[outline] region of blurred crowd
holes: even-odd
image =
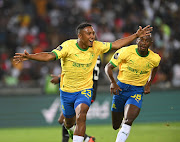
[[[52,74],[58,75],[61,71],[60,62],[56,61],[47,63],[34,61],[26,61],[17,65],[12,62],[12,59],[15,53],[21,53],[25,50],[31,53],[35,53],[47,51],[50,51],[55,48],[65,40],[75,38],[77,37],[75,32],[76,26],[85,21],[90,23],[94,26],[98,40],[111,42],[117,39],[125,37],[136,32],[140,24],[143,27],[147,25],[153,26],[153,30],[152,34],[154,41],[153,45],[151,49],[159,54],[162,58],[158,72],[153,82],[155,86],[163,88],[180,87],[180,38],[178,37],[180,34],[180,0],[111,0],[113,1],[105,0],[0,0],[0,79],[0,87],[43,87],[47,75]],[[104,74],[104,66],[110,59],[114,51],[109,54],[102,55],[102,66],[99,84],[109,84]]]

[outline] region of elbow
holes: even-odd
[[[104,70],[106,74],[107,75],[108,75],[110,70],[111,70],[110,65],[110,63],[108,63],[108,65],[107,63],[104,69]]]
[[[108,69],[108,65],[107,63],[104,69],[104,70],[107,75]]]

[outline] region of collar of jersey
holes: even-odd
[[[149,51],[148,50],[148,54],[144,56],[140,55],[138,51],[138,48],[136,48],[136,53],[141,57],[147,57],[149,55]]]
[[[78,43],[76,43],[76,46],[82,51],[86,51],[90,48],[88,47],[87,49],[83,49],[79,47]]]

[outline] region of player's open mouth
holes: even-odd
[[[92,45],[94,40],[89,40],[91,45]]]
[[[146,50],[146,47],[142,46],[139,48],[142,50]]]
[[[91,44],[92,43],[93,43],[94,40],[89,40]]]

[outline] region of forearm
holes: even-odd
[[[139,36],[135,33],[125,38],[120,39],[113,42],[112,43],[112,49],[120,49],[120,48],[129,44]]]
[[[112,69],[113,69],[110,64],[109,62],[105,67],[105,72],[110,82],[111,83],[115,83],[116,82],[113,76],[113,72]]]
[[[147,80],[147,84],[151,85],[152,82],[157,72],[158,68],[159,67],[155,67],[155,69],[154,67],[151,73],[151,75],[148,81]]]
[[[54,53],[50,52],[40,52],[42,53],[30,54],[28,55],[28,59],[32,60],[41,61],[48,61],[55,60],[56,59],[56,55],[55,57]]]

